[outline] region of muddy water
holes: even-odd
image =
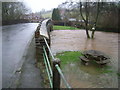
[[[89,39],[86,38],[86,35],[84,30],[56,30],[52,32],[51,33],[51,48],[53,53],[55,54],[59,52],[68,51],[81,51],[88,50],[92,49],[101,51],[107,54],[111,57],[111,61],[108,65],[108,67],[111,67],[106,69],[110,69],[112,71],[105,73],[101,73],[102,70],[101,67],[99,67],[95,65],[91,64],[87,66],[82,65],[79,61],[75,63],[70,63],[64,66],[64,67],[63,71],[66,78],[70,85],[74,88],[110,88],[114,88],[118,87],[118,79],[116,72],[117,74],[118,64],[118,34],[116,33],[101,32],[97,32],[95,33],[95,37],[93,40]],[[64,87],[63,82],[62,83],[61,87]],[[97,69],[100,68],[100,70]]]

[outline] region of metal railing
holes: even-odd
[[[43,46],[43,48],[44,54],[43,52],[44,61],[47,73],[49,80],[51,89],[52,88],[60,88],[60,77],[61,77],[66,87],[67,88],[71,88],[67,81],[66,80],[60,67],[60,60],[58,60],[54,57],[50,48],[45,37],[44,36],[44,40],[48,50],[52,59],[52,60],[49,59],[47,54],[45,46]],[[52,66],[51,64],[52,62]]]
[[[44,54],[43,52],[44,61],[47,73],[49,79],[50,87],[53,88],[52,79],[53,75],[51,65],[50,67],[50,62],[49,62],[47,54],[44,46],[43,45]]]
[[[62,72],[60,67],[59,67],[57,63],[55,66],[56,67],[58,71],[61,76],[62,80],[63,80],[65,85],[66,85],[67,88],[71,88],[69,84],[67,82]]]
[[[57,87],[59,90],[60,86],[60,82],[62,79],[64,83],[67,88],[71,88],[67,81],[66,80],[60,67],[60,60],[54,57],[54,55],[53,55],[49,45],[48,44],[50,41],[50,30],[48,30],[52,28],[50,27],[52,27],[50,23],[51,23],[51,20],[49,19],[47,19],[43,21],[39,24],[39,28],[38,26],[35,36],[36,34],[36,42],[40,43],[38,44],[41,52],[42,52],[43,56],[40,55],[40,57],[44,59],[44,63],[46,68],[46,71],[47,73],[50,86],[50,88],[56,89]]]

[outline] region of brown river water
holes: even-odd
[[[80,61],[74,63],[70,63],[64,66],[64,69],[62,69],[63,72],[67,81],[73,89],[74,88],[117,88],[118,86],[118,74],[117,76],[118,68],[118,46],[119,41],[118,39],[118,35],[120,35],[120,34],[108,32],[100,32],[96,31],[95,34],[95,38],[93,39],[87,39],[86,36],[85,30],[55,30],[51,32],[51,48],[54,55],[56,55],[56,53],[59,53],[65,51],[81,51],[94,49],[92,50],[98,50],[103,52],[110,56],[111,59],[109,60],[111,61],[108,65],[107,69],[111,70],[110,72],[104,73],[100,73],[98,69],[96,69],[96,67],[99,68],[99,66],[93,65],[91,65],[85,66],[80,63]],[[65,87],[63,82],[61,82],[61,87]],[[100,70],[102,70],[101,68]]]

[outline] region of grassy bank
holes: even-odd
[[[59,53],[55,56],[61,60],[61,64],[63,65],[67,64],[71,62],[75,62],[79,60],[79,56],[83,55],[80,53],[82,52],[77,51],[71,52],[73,51],[68,51],[60,53]]]
[[[54,25],[53,28],[53,30],[78,30],[78,28],[67,26],[62,26]]]

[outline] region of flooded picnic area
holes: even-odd
[[[87,50],[98,50],[103,52],[110,56],[110,63],[105,66],[105,68],[102,68],[98,65],[90,64],[87,66],[81,64],[80,60],[76,62],[72,63],[69,63],[64,66],[62,70],[64,74],[66,79],[73,89],[74,88],[117,88],[118,86],[118,74],[117,76],[118,70],[118,42],[119,44],[118,37],[119,33],[105,32],[95,31],[95,38],[93,39],[87,39],[86,35],[85,30],[55,30],[51,32],[51,48],[54,55],[55,55],[58,53],[60,53],[66,51],[79,51],[81,52]],[[101,71],[99,70],[105,69],[103,74],[102,72],[101,74]],[[61,82],[62,83],[61,87],[65,87],[63,83]]]

